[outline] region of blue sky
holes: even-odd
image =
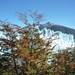
[[[74,28],[75,30],[75,0],[0,0],[0,20],[2,20],[9,19],[7,21],[11,22],[12,23],[19,24],[17,25],[23,26],[23,23],[20,21],[19,20],[16,14],[14,13],[17,12],[25,13],[27,10],[28,9],[32,10],[33,12],[37,10],[39,11],[37,12],[42,14],[45,13],[46,17],[45,15],[45,19],[48,19],[42,23],[44,23],[48,22],[48,21],[53,23],[56,24],[62,25],[67,27]]]

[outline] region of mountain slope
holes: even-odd
[[[44,28],[50,29],[56,31],[61,31],[63,33],[69,34],[73,34],[74,36],[74,40],[75,38],[75,29],[69,28],[64,26],[58,25],[48,22],[49,23],[43,24],[45,25],[40,25],[39,28],[40,30]]]

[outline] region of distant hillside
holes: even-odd
[[[74,36],[74,40],[75,38],[75,29],[69,28],[64,26],[58,25],[48,22],[47,23],[39,26],[39,28],[40,30],[44,28],[50,29],[56,31],[61,31],[63,33],[69,34],[73,34]]]

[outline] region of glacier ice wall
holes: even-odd
[[[74,35],[73,34],[69,34],[63,33],[60,31],[56,31],[49,29],[45,27],[44,28],[40,30],[38,25],[37,27],[36,25],[36,28],[38,28],[40,33],[42,33],[40,37],[46,41],[47,38],[55,39],[52,43],[53,46],[56,45],[55,50],[59,50],[69,48],[74,47],[75,45]],[[3,36],[1,36],[0,37],[6,37],[2,35],[1,31],[0,34],[1,35]]]
[[[73,34],[69,34],[63,33],[59,31],[54,31],[50,29],[47,29],[46,27],[41,30],[39,31],[42,33],[40,37],[45,40],[48,38],[55,39],[52,43],[53,47],[55,44],[56,46],[54,50],[60,50],[68,48],[70,48],[74,47],[75,43],[74,41],[74,37]]]

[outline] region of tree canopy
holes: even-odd
[[[8,22],[1,21],[0,26],[0,32],[2,33],[3,37],[0,38],[0,48],[1,46],[0,50],[1,54],[2,57],[0,59],[1,63],[0,61],[0,66],[1,74],[8,75],[8,74],[13,75],[11,74],[16,75],[44,75],[48,74],[48,71],[47,70],[49,65],[47,61],[49,60],[47,59],[51,59],[49,57],[51,54],[52,49],[51,48],[51,42],[50,40],[46,41],[44,40],[40,37],[41,33],[40,34],[38,28],[36,28],[36,24],[37,25],[43,20],[43,16],[42,14],[38,14],[36,10],[35,12],[29,11],[30,12],[30,16],[33,20],[33,24],[30,24],[27,18],[27,15],[21,13],[17,13],[19,17],[20,20],[24,22],[23,23],[26,25],[23,28],[17,25],[13,24],[12,24]]]
[[[42,34],[46,34],[43,32],[43,33],[41,32],[40,34],[38,26],[40,23],[40,22],[44,20],[44,15],[42,14],[38,14],[37,11],[33,12],[29,10],[30,14],[29,15],[33,20],[33,23],[30,23],[27,16],[29,16],[25,14],[24,14],[17,12],[19,13],[16,13],[21,21],[26,25],[23,27],[20,26],[15,24],[11,24],[10,22],[2,21],[0,19],[0,34],[1,32],[0,39],[0,74],[3,75],[73,75],[70,73],[74,73],[75,71],[75,58],[74,60],[75,54],[75,49],[70,49],[62,50],[61,52],[58,50],[60,52],[56,53],[52,53],[52,49],[53,50],[55,46],[53,48],[52,43],[53,39],[49,38],[45,39],[47,40],[41,39],[43,38],[39,36]],[[50,59],[50,62],[47,61]]]

